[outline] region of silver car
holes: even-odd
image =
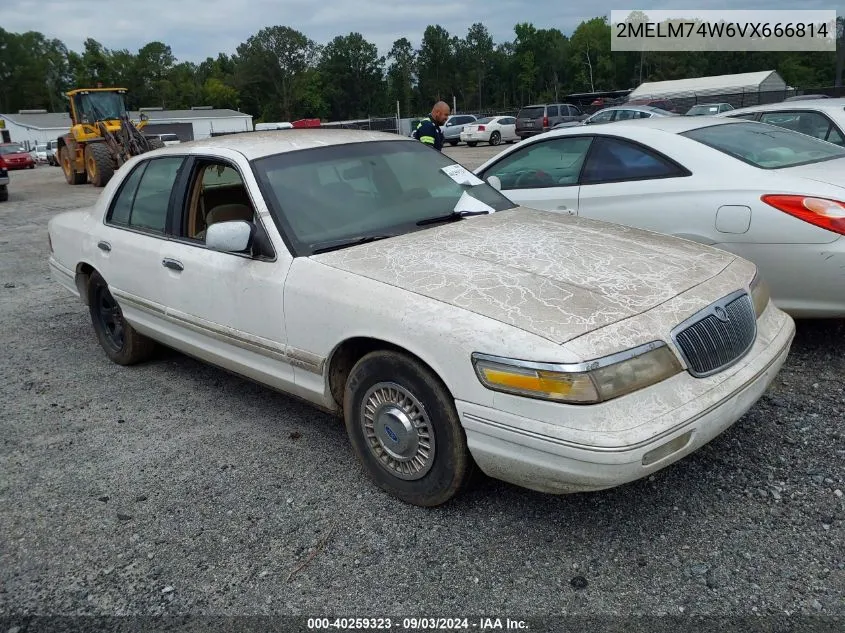
[[[680,115],[658,108],[649,106],[641,106],[621,105],[601,109],[581,122],[562,122],[555,125],[553,129],[577,126],[608,123],[618,121],[649,118],[656,117],[672,117]]]
[[[455,114],[450,116],[442,127],[444,135],[444,142],[449,144],[455,147],[460,141],[460,135],[465,125],[473,123],[477,121],[477,117],[473,115]]]

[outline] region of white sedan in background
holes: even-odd
[[[789,129],[845,147],[845,98],[834,99],[815,99],[785,102],[746,107],[721,114],[719,116],[757,121]]]
[[[503,142],[510,143],[521,140],[515,130],[516,118],[508,116],[495,116],[479,119],[475,122],[464,125],[460,135],[460,140],[471,147],[475,146],[480,142],[485,142],[495,146]]]
[[[845,148],[771,125],[728,118],[704,117],[667,117],[551,131],[505,150],[476,169],[475,173],[497,187],[513,201],[526,206],[628,225],[685,238],[733,252],[756,263],[770,286],[773,300],[795,317],[844,317],[845,309]]]
[[[641,478],[682,458],[720,434],[752,407],[782,367],[796,329],[791,318],[773,304],[754,264],[729,253],[654,233],[520,207],[444,155],[410,139],[389,133],[308,129],[240,134],[190,142],[145,153],[123,164],[93,207],[56,215],[49,221],[50,268],[57,281],[86,304],[100,345],[112,362],[128,366],[150,357],[156,341],[303,399],[343,418],[354,451],[375,483],[406,502],[427,506],[442,504],[462,489],[476,466],[492,477],[553,494],[598,490]]]

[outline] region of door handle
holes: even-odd
[[[97,245],[99,249],[105,252],[109,252],[111,251],[111,247],[109,243],[104,241],[100,241]]]
[[[162,261],[162,265],[167,268],[177,271],[183,271],[184,269],[182,263],[177,260],[169,258],[164,258]]]

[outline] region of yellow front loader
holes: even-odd
[[[97,187],[105,187],[116,170],[132,157],[165,146],[159,139],[147,139],[140,131],[147,125],[147,118],[144,114],[136,125],[129,118],[125,104],[126,89],[97,87],[72,90],[66,93],[69,100],[68,109],[72,121],[69,133],[58,138],[57,156],[68,184],[75,185],[90,183]]]

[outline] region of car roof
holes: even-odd
[[[624,104],[619,105],[610,106],[597,110],[595,114],[605,111],[624,110],[630,110],[654,113],[667,113],[669,112],[652,106],[634,104],[630,105]]]
[[[793,101],[764,104],[753,106],[748,106],[731,111],[731,114],[762,111],[774,111],[782,109],[786,109],[793,110],[798,108],[803,109],[832,110],[840,111],[845,110],[845,98],[832,98],[830,99],[808,99],[804,101],[799,100]]]
[[[240,153],[250,160],[261,158],[270,155],[320,147],[374,141],[419,142],[395,133],[344,129],[306,128],[291,129],[236,133],[181,143],[178,150],[174,147],[158,150],[163,153],[183,152],[194,149],[198,152],[217,149],[230,149]]]
[[[609,130],[597,129],[610,127],[613,131],[640,130],[644,128],[654,129],[670,133],[677,134],[691,130],[716,125],[750,123],[748,121],[725,118],[720,118],[704,116],[700,117],[691,117],[673,116],[671,117],[655,117],[644,119],[638,119],[615,122],[610,126],[596,126],[595,130],[591,129],[588,133],[609,133]],[[595,127],[593,126],[577,126],[565,128],[556,128],[546,134],[562,134],[584,134],[585,127]],[[753,124],[762,125],[757,123]]]

